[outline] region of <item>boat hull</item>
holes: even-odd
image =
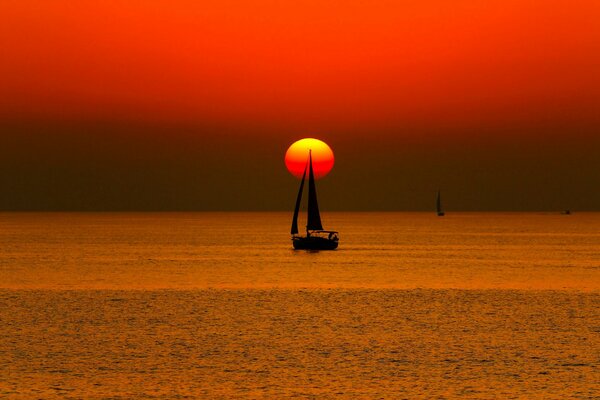
[[[293,244],[294,249],[301,250],[335,250],[338,246],[338,241],[326,238],[314,236],[310,236],[308,237],[296,237],[292,238]]]

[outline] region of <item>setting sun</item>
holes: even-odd
[[[301,179],[308,159],[309,150],[312,150],[312,157],[313,169],[316,180],[325,176],[332,170],[334,163],[334,155],[332,150],[327,144],[320,140],[312,138],[306,138],[294,142],[288,149],[285,156],[285,164],[290,173]]]

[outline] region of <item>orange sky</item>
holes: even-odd
[[[0,210],[291,210],[298,183],[287,171],[282,158],[290,144],[303,137],[317,137],[333,147],[336,167],[318,184],[323,210],[431,210],[437,189],[443,190],[447,210],[599,210],[600,198],[600,0],[388,0],[384,1],[348,0],[0,0]]]
[[[388,126],[425,125],[451,127],[502,122],[534,123],[556,119],[596,124],[600,94],[600,3],[596,0],[557,1],[489,0],[340,1],[210,0],[95,1],[79,0],[3,0],[0,4],[0,117],[4,119],[118,120],[186,122],[233,121],[309,127]]]

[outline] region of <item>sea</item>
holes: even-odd
[[[0,213],[0,398],[15,399],[328,399],[600,399],[600,213],[448,213],[443,218],[431,213],[366,213],[336,212],[322,214],[325,228],[341,232],[338,251],[293,251],[289,233],[292,213],[259,212],[201,213]]]

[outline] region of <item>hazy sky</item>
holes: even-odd
[[[216,0],[194,1],[174,0],[130,1],[5,0],[0,3],[0,210],[287,210],[292,208],[298,183],[287,171],[282,160],[288,145],[303,137],[318,137],[331,145],[337,161],[331,175],[318,182],[322,210],[432,210],[437,188],[441,189],[447,210],[600,210],[600,1],[590,0],[532,2],[519,0],[318,1]]]

